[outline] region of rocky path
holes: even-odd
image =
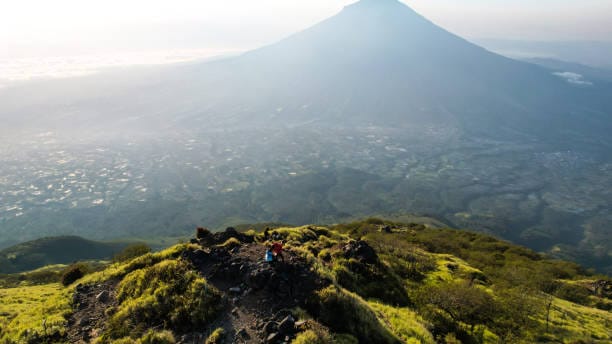
[[[192,333],[180,334],[176,337],[179,343],[203,343],[216,328],[224,328],[226,343],[289,343],[305,324],[297,322],[293,313],[297,307],[307,308],[312,299],[313,294],[329,281],[322,281],[304,258],[289,250],[284,252],[284,261],[270,263],[264,261],[266,246],[254,242],[240,233],[229,231],[211,234],[205,239],[193,240],[197,248],[185,251],[182,258],[187,261],[208,280],[208,282],[224,294],[225,309],[209,327]],[[73,343],[88,343],[104,332],[110,309],[117,307],[116,292],[117,281],[108,281],[94,285],[78,285],[73,298],[74,312],[68,320],[68,342]],[[236,245],[222,246],[228,237],[238,238]]]
[[[289,342],[302,324],[296,324],[291,310],[297,307],[306,307],[314,291],[318,290],[323,282],[311,270],[306,261],[291,251],[284,251],[285,262],[269,263],[264,261],[265,246],[253,242],[236,247],[228,251],[215,249],[195,251],[188,258],[215,287],[226,293],[228,300],[228,308],[220,322],[210,327],[223,327],[233,343],[278,343]],[[192,341],[185,337],[187,343]]]
[[[107,310],[117,306],[117,302],[115,292],[117,281],[106,281],[106,282],[94,285],[77,285],[72,301],[74,309],[74,312],[68,320],[68,328],[67,335],[69,343],[89,343],[91,339],[99,336],[105,330],[105,324],[108,319]]]

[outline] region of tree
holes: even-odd
[[[464,323],[470,326],[471,333],[474,333],[474,327],[477,325],[486,325],[492,321],[495,310],[495,303],[493,297],[486,291],[478,287],[471,286],[466,282],[449,282],[428,289],[426,293],[429,304],[434,305],[448,315],[453,321]]]
[[[499,336],[501,343],[514,342],[520,338],[525,338],[531,330],[537,329],[539,324],[535,319],[540,313],[544,307],[542,303],[542,298],[537,296],[531,289],[525,288],[514,288],[510,289],[502,289],[496,290],[497,299],[495,300],[497,313],[494,320],[489,327]]]
[[[142,243],[133,244],[128,246],[120,252],[116,254],[113,258],[113,262],[122,262],[130,260],[151,252],[151,248],[147,245]]]

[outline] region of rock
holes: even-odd
[[[295,319],[290,315],[289,315],[283,319],[279,324],[278,327],[278,331],[281,335],[285,335],[292,334],[295,332]]]
[[[249,339],[250,337],[247,331],[243,328],[241,328],[241,329],[237,331],[236,336],[243,339]]]
[[[270,321],[264,325],[263,329],[266,334],[269,334],[277,331],[278,329],[278,323],[274,322],[275,321]]]
[[[378,257],[375,250],[366,242],[362,240],[357,241],[352,241],[345,245],[343,249],[345,258],[353,258],[358,259],[364,262],[369,264],[373,264],[378,262]]]
[[[266,340],[266,343],[277,343],[280,339],[281,337],[279,333],[272,333],[269,335],[268,336]]]
[[[80,327],[84,327],[89,325],[90,324],[90,320],[87,318],[81,318],[78,322],[78,326]]]
[[[84,300],[83,302],[79,302],[77,306],[77,310],[82,310],[86,308],[87,308],[87,304]]]
[[[260,269],[255,270],[250,273],[247,278],[247,283],[252,289],[256,290],[260,290],[264,288],[267,284],[269,280],[272,273],[270,270],[260,268]]]
[[[208,238],[212,234],[207,228],[199,227],[196,230],[196,235],[197,239],[201,239]]]
[[[104,303],[108,302],[108,301],[110,297],[110,293],[106,290],[105,290],[101,292],[96,296],[96,300],[99,302]]]

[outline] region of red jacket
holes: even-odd
[[[274,243],[272,246],[272,252],[276,255],[280,254],[282,252],[283,248],[283,247],[282,243]]]

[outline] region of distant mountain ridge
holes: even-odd
[[[22,272],[39,268],[47,265],[62,264],[68,264],[77,261],[99,259],[109,259],[128,245],[127,243],[115,242],[114,243],[94,241],[75,236],[63,236],[61,237],[53,237],[43,238],[19,244],[0,251],[0,273],[11,273]]]

